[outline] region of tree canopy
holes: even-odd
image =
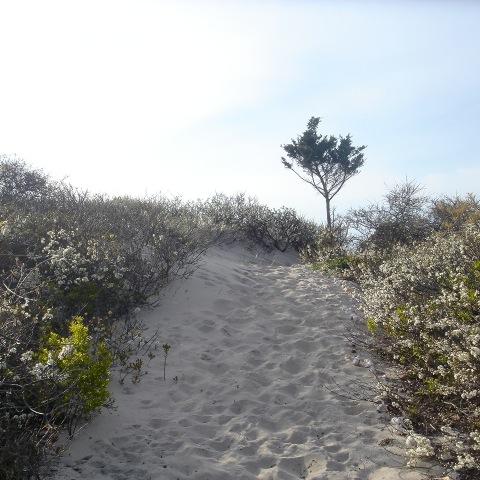
[[[360,168],[364,163],[364,156],[363,151],[367,146],[354,147],[350,135],[337,137],[330,135],[329,136],[318,133],[318,127],[320,123],[320,117],[311,117],[304,132],[290,143],[282,146],[286,153],[288,158],[282,157],[282,162],[285,167],[291,170],[301,179],[312,186],[325,198],[327,211],[327,224],[330,229],[332,225],[330,206],[330,202],[341,189],[346,181],[358,173]]]

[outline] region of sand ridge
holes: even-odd
[[[199,480],[382,479],[420,479],[417,473],[395,468],[404,461],[388,453],[378,442],[390,436],[374,404],[341,397],[328,390],[335,382],[347,386],[371,379],[370,371],[353,365],[351,349],[344,337],[345,326],[352,312],[352,304],[339,283],[297,263],[295,255],[250,251],[238,245],[211,248],[195,275],[186,280],[175,282],[164,293],[159,308],[141,314],[147,325],[160,329],[161,343],[168,342],[172,347],[168,357],[167,382],[163,382],[163,359],[160,353],[148,366],[149,373],[139,385],[112,383],[111,389],[118,409],[102,413],[81,431],[60,463],[54,480],[195,479]]]

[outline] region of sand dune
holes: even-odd
[[[349,299],[335,281],[298,264],[292,255],[251,252],[238,246],[211,249],[197,272],[188,280],[172,284],[164,294],[159,308],[142,314],[147,325],[160,328],[161,341],[172,345],[167,368],[167,382],[163,381],[163,361],[160,355],[152,361],[140,385],[111,383],[118,410],[103,413],[81,431],[60,463],[54,478],[58,480],[196,479],[201,480],[272,479],[420,479],[417,473],[396,468],[405,462],[378,444],[391,436],[374,404],[341,397],[329,390],[337,384],[349,388],[372,377],[369,371],[351,363],[354,356],[342,333],[353,309]]]

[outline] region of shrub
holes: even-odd
[[[58,402],[58,383],[55,377],[51,375],[40,378],[34,368],[34,358],[39,346],[39,332],[42,318],[31,314],[26,306],[15,302],[11,295],[2,290],[0,297],[0,462],[2,473],[2,479],[8,480],[27,479],[36,474],[46,452],[52,452],[63,421],[60,412],[62,401]]]
[[[465,478],[477,478],[480,471],[480,228],[471,224],[458,232],[436,233],[424,242],[408,246],[394,246],[389,257],[376,264],[362,266],[361,286],[365,316],[368,320],[368,326],[375,336],[374,348],[386,358],[398,365],[402,373],[398,384],[394,382],[382,386],[391,409],[408,417],[415,429],[431,442],[431,453],[455,469]],[[409,453],[414,458],[422,449],[410,448]]]
[[[480,202],[474,194],[469,194],[463,198],[458,196],[452,197],[445,197],[434,200],[432,204],[431,214],[433,224],[436,230],[450,230],[459,231],[467,224],[475,223],[480,225]]]
[[[95,342],[88,334],[88,329],[81,318],[74,319],[70,324],[70,336],[65,338],[51,332],[45,336],[45,345],[40,345],[42,324],[49,320],[48,313],[41,318],[30,313],[29,309],[12,301],[11,294],[1,296],[0,313],[0,462],[2,466],[2,479],[27,479],[37,474],[46,453],[53,453],[58,436],[64,427],[73,434],[78,421],[106,404],[108,399],[108,383],[111,355],[103,342]]]
[[[272,209],[259,203],[256,199],[240,194],[230,197],[221,194],[217,194],[206,201],[202,208],[203,215],[208,218],[216,229],[220,238],[225,238],[235,240],[246,240],[263,246],[268,249],[277,249],[283,252],[290,248],[299,251],[314,243],[318,227],[297,214],[294,210],[284,207],[277,209]]]
[[[346,218],[338,217],[334,217],[333,225],[331,229],[325,226],[318,227],[318,232],[314,242],[304,248],[301,255],[304,262],[310,263],[315,270],[319,270],[336,274],[346,279],[354,279],[353,275],[354,269],[357,263],[357,253],[350,247],[349,226]]]
[[[428,198],[421,195],[421,186],[408,181],[403,184],[398,185],[386,194],[384,203],[350,211],[349,218],[352,227],[356,232],[355,240],[360,249],[370,248],[381,249],[388,249],[397,244],[408,245],[416,241],[424,239],[433,230],[428,214]]]
[[[30,201],[36,198],[45,196],[49,190],[49,182],[48,178],[44,173],[28,168],[24,162],[15,158],[10,158],[4,155],[0,155],[0,203],[7,204],[14,201],[17,205],[25,201]]]
[[[247,237],[256,241],[269,249],[274,248],[284,253],[289,248],[299,251],[314,242],[317,228],[312,222],[308,222],[303,218],[298,216],[294,210],[284,207],[280,209],[270,209],[263,207],[260,214],[256,217],[248,219],[246,223],[246,227]]]
[[[63,337],[51,331],[38,355],[38,360],[33,369],[42,376],[46,369],[57,369],[60,380],[60,388],[64,390],[65,410],[69,426],[69,433],[73,434],[75,423],[77,419],[93,412],[106,404],[109,397],[108,387],[112,357],[105,343],[101,341],[95,344],[89,336],[88,327],[84,325],[83,317],[75,317],[69,324],[70,336]]]

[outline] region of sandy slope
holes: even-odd
[[[140,385],[112,383],[112,391],[118,407],[117,411],[103,413],[78,435],[55,475],[55,480],[74,479],[199,479],[208,480],[249,479],[370,479],[419,478],[415,474],[390,468],[403,462],[377,444],[389,435],[373,404],[341,398],[324,387],[337,382],[347,386],[370,375],[367,369],[352,365],[350,347],[342,336],[351,308],[347,297],[336,282],[295,263],[295,257],[282,254],[256,254],[236,246],[211,249],[199,270],[188,280],[174,284],[165,293],[160,307],[143,315],[148,325],[161,328],[161,341],[172,345],[167,368],[167,382],[163,381],[162,358],[155,358]]]

